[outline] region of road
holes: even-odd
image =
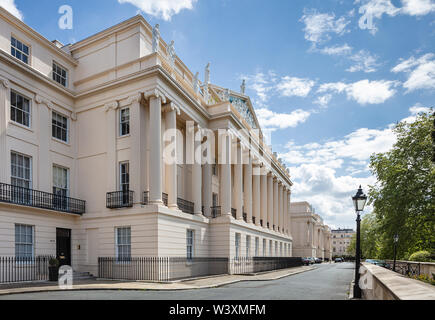
[[[347,299],[351,282],[353,278],[354,263],[338,263],[317,265],[315,270],[309,271],[273,281],[253,281],[237,283],[218,288],[180,291],[71,291],[36,293],[23,294],[6,296],[0,296],[0,300],[343,300]]]

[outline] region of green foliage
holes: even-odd
[[[52,267],[58,267],[59,265],[59,261],[57,259],[53,258],[52,257],[49,261],[49,266]]]
[[[433,276],[431,277],[427,275],[423,274],[421,275],[417,276],[412,276],[411,278],[431,284],[435,286],[435,278]]]
[[[426,262],[431,262],[431,253],[428,251],[419,251],[414,253],[410,256],[409,261]]]
[[[399,234],[399,241],[397,245],[397,258],[407,260],[412,253],[423,250],[435,253],[435,165],[432,161],[432,153],[433,149],[431,136],[434,118],[433,114],[421,113],[413,123],[401,122],[393,128],[398,140],[391,150],[385,153],[376,154],[371,157],[370,167],[378,182],[374,186],[370,186],[369,195],[369,203],[373,205],[373,213],[364,216],[361,225],[361,247],[363,256],[368,258],[387,259],[392,259],[394,250],[394,235]],[[350,247],[353,254],[355,250],[354,240]]]

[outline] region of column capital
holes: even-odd
[[[104,109],[105,107],[105,112],[107,112],[111,110],[112,110],[116,111],[119,107],[119,103],[118,101],[112,101],[114,102],[110,102],[106,104],[105,103]]]
[[[145,99],[147,100],[152,97],[158,98],[161,100],[162,104],[166,104],[167,102],[166,96],[160,89],[156,88],[152,90],[150,90],[144,93]]]
[[[10,87],[10,83],[9,80],[5,79],[0,79],[0,82],[2,86],[6,89],[7,89]]]
[[[140,92],[136,94],[131,96],[127,99],[127,103],[128,105],[132,105],[134,103],[141,103],[143,100],[143,94]]]
[[[172,102],[170,102],[166,104],[162,107],[162,112],[165,113],[173,111],[176,111],[176,113],[179,117],[181,113],[181,112],[180,108],[174,103]]]
[[[53,103],[49,100],[37,94],[35,97],[35,101],[39,104],[46,105],[48,109],[53,109]]]

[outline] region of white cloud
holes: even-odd
[[[18,9],[16,5],[14,0],[0,0],[0,6],[2,7],[18,18],[18,19],[23,20],[23,16],[21,12]]]
[[[431,12],[435,11],[435,3],[431,0],[402,0],[403,7],[402,8],[402,13],[407,14],[413,16],[417,16],[429,14]]]
[[[327,55],[347,55],[351,53],[352,49],[348,44],[343,44],[345,45],[339,46],[326,47],[322,49],[321,48],[320,52]]]
[[[332,98],[332,96],[331,94],[327,94],[323,96],[319,96],[314,102],[314,103],[323,107],[326,107],[328,105]]]
[[[304,33],[305,31],[305,39],[313,43],[313,45],[320,43],[325,42],[331,39],[330,33],[335,34],[341,35],[347,32],[346,26],[350,23],[345,17],[341,17],[336,19],[335,14],[323,13],[319,13],[313,9],[312,11],[306,11],[300,20],[305,24]]]
[[[147,14],[161,18],[167,21],[171,20],[172,16],[178,14],[181,10],[185,9],[192,10],[195,3],[199,0],[118,0],[119,3],[129,3],[135,6]]]
[[[347,69],[346,71],[353,72],[364,71],[362,72],[369,73],[374,72],[378,69],[376,68],[380,65],[377,62],[378,57],[370,54],[371,53],[366,50],[360,50],[359,52],[351,56],[350,59],[356,63],[356,64]]]
[[[347,94],[347,98],[353,100],[362,105],[371,104],[379,104],[383,103],[387,100],[394,96],[397,91],[392,88],[398,84],[394,81],[378,80],[380,81],[371,81],[366,79],[354,83],[348,84],[342,82],[322,84],[319,88],[317,92],[319,93],[332,92],[341,93],[345,92]]]
[[[404,60],[392,69],[391,71],[395,73],[404,72],[408,73],[408,80],[402,85],[407,89],[408,93],[418,89],[435,89],[435,54],[429,53],[424,55],[417,59],[413,56],[406,60]]]
[[[302,123],[306,122],[309,117],[310,117],[311,113],[302,109],[298,109],[290,113],[276,113],[266,108],[256,109],[256,114],[261,126],[267,129],[280,129],[293,128]]]
[[[270,99],[271,92],[274,88],[277,79],[276,74],[272,70],[266,73],[258,72],[253,75],[243,75],[239,78],[246,80],[247,88],[255,91],[257,98],[254,102],[260,107],[264,107],[266,102]]]
[[[315,83],[313,80],[294,77],[285,76],[281,80],[277,85],[277,89],[281,94],[282,96],[291,97],[291,96],[306,97],[310,92]]]

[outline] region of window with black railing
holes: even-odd
[[[0,202],[8,203],[44,209],[76,214],[81,214],[85,213],[85,207],[86,201],[67,197],[61,194],[54,194],[26,188],[2,183],[0,183]]]
[[[237,209],[232,208],[231,210],[232,216],[234,219],[237,219]]]
[[[132,207],[133,205],[134,191],[126,190],[122,191],[110,192],[106,194],[106,207],[110,209],[115,209]]]
[[[243,213],[243,219],[246,223],[247,221],[247,213]]]
[[[214,206],[216,207],[211,207],[211,214],[212,218],[216,218],[220,216],[221,216],[221,207],[219,206]]]
[[[168,204],[168,194],[164,193],[162,193],[162,199],[163,203],[167,208]]]
[[[179,199],[178,197],[177,202],[178,207],[182,212],[190,214],[194,214],[194,203],[191,202],[180,198]]]

